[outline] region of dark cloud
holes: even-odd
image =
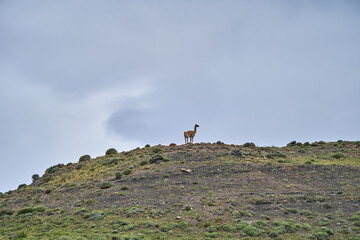
[[[358,141],[360,133],[359,91],[360,87],[360,31],[358,27],[360,7],[358,1],[270,1],[168,1],[37,1],[0,1],[0,110],[2,114],[0,129],[1,179],[0,192],[30,181],[31,175],[59,162],[75,162],[80,154],[101,155],[109,147],[116,147],[122,150],[146,144],[183,143],[183,131],[192,129],[196,122],[200,125],[195,141],[200,142],[222,141],[239,144],[250,141],[260,145],[283,145],[292,140],[305,141],[346,139]],[[22,168],[14,168],[18,160]]]

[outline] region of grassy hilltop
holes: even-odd
[[[325,239],[360,239],[360,142],[337,141],[339,142],[290,143],[285,147],[258,147],[251,143],[240,145],[228,145],[221,142],[165,146],[149,146],[119,153],[114,149],[109,149],[104,156],[93,158],[87,155],[82,156],[77,163],[59,164],[48,168],[43,176],[34,175],[32,184],[19,186],[17,190],[0,194],[0,239],[132,239]]]

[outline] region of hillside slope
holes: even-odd
[[[43,176],[33,176],[34,181],[30,186],[22,185],[16,190],[0,195],[0,239],[198,239],[309,239],[360,239],[360,142],[346,142],[340,141],[335,143],[316,142],[311,144],[291,143],[286,147],[257,147],[252,144],[238,145],[228,145],[220,142],[214,143],[189,144],[178,146],[159,146],[139,148],[126,152],[118,153],[113,149],[108,151],[105,156],[94,158],[83,156],[78,163],[65,165],[61,164],[49,168]]]

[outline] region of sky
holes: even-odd
[[[199,126],[194,142],[213,142],[222,141],[229,144],[252,142],[259,146],[283,146],[294,140],[302,142],[349,140],[360,140],[360,1],[252,0],[187,0],[183,1],[143,0],[82,0],[72,1],[38,0],[30,1],[24,0],[10,1],[0,0],[0,193],[15,189],[22,183],[30,184],[32,174],[42,175],[48,167],[61,163],[77,162],[81,155],[89,154],[93,157],[104,155],[106,150],[113,147],[120,151],[151,145],[184,144],[183,131],[192,130],[196,122]]]

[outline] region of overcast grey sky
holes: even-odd
[[[360,140],[360,1],[282,1],[278,0],[218,1],[205,0],[189,1],[103,1],[81,0],[76,1],[24,0],[10,1],[0,0],[0,192],[16,189],[19,184],[31,182],[31,176],[36,173],[42,175],[47,167],[60,163],[77,162],[80,155],[89,154],[93,157],[103,155],[108,148],[114,147],[120,151],[151,144],[183,143],[183,131],[192,129],[195,123],[200,125],[194,142],[215,142],[220,140],[226,143],[241,144],[250,141],[262,146],[282,146],[293,140],[312,141]]]

